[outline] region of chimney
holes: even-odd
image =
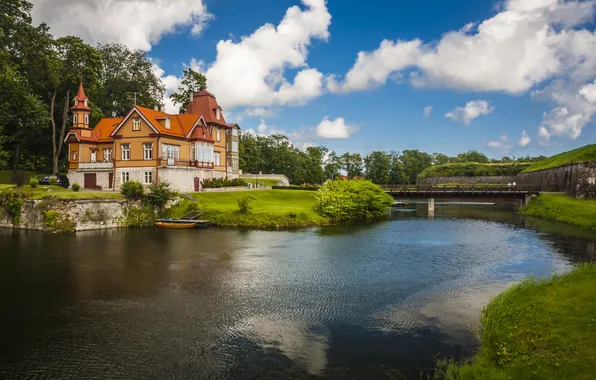
[[[191,92],[190,97],[190,99],[189,99],[191,103],[193,102],[194,98],[194,92]]]
[[[157,103],[154,107],[155,112],[156,111],[159,111],[159,106]]]

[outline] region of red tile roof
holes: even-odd
[[[189,105],[185,113],[186,114],[191,114],[202,115],[207,123],[214,123],[225,127],[229,127],[224,118],[221,108],[218,104],[215,96],[206,90],[193,94],[193,101]],[[216,119],[216,110],[220,108],[220,118]]]
[[[71,110],[81,110],[92,111],[90,110],[92,109],[85,105],[85,100],[88,100],[85,94],[82,81],[81,79],[77,95],[76,95],[73,100],[74,104],[71,108]]]

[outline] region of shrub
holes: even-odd
[[[170,188],[169,182],[165,181],[153,186],[153,184],[149,186],[149,193],[145,195],[145,199],[146,203],[162,211],[168,201],[172,199],[174,194]]]
[[[167,210],[167,217],[174,219],[182,218],[184,216],[192,212],[196,212],[200,210],[199,203],[191,200],[184,199],[174,205]]]
[[[3,207],[5,211],[12,219],[14,225],[19,225],[20,219],[21,209],[24,203],[23,199],[19,195],[19,194],[11,190],[10,190],[2,194],[0,201],[1,206]]]
[[[80,190],[80,186],[79,184],[75,182],[75,183],[72,184],[72,189],[74,192],[78,192]]]
[[[272,186],[273,191],[274,190],[305,190],[316,191],[320,189],[320,187],[312,185],[302,185],[300,186]]]
[[[121,194],[128,200],[135,200],[135,201],[139,200],[143,197],[144,191],[143,186],[140,182],[136,181],[128,181],[121,186]]]
[[[32,188],[36,188],[39,184],[39,180],[35,179],[36,178],[31,178],[29,182],[29,184]]]
[[[122,222],[126,227],[145,227],[153,225],[155,217],[154,210],[153,208],[147,205],[138,206],[136,205],[130,205],[125,208],[125,215]]]
[[[246,182],[240,178],[232,179],[233,180],[222,178],[215,178],[213,179],[206,179],[201,182],[202,188],[216,188],[229,187],[242,186],[246,186]]]
[[[379,186],[369,181],[363,180],[352,180],[348,181],[340,180],[328,181],[321,187],[318,194],[315,208],[318,213],[337,222],[347,222],[371,220],[382,216],[393,203],[393,199]]]
[[[58,180],[55,176],[51,176],[49,179],[49,184],[53,186],[57,186],[58,184]]]
[[[21,172],[16,172],[18,173],[13,174],[11,180],[12,178],[12,182],[16,184],[17,187],[21,187],[27,182],[28,178],[26,174]]]
[[[255,198],[251,196],[245,196],[237,198],[237,203],[241,214],[245,214],[250,213],[251,209],[252,211],[252,207],[250,204]]]
[[[44,223],[46,227],[53,231],[58,232],[70,232],[75,231],[76,225],[66,214],[62,213],[57,210],[51,209],[43,212]]]

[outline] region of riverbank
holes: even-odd
[[[596,284],[596,264],[585,264],[575,268],[572,272],[543,281],[527,280],[509,289],[492,300],[483,312],[481,319],[479,352],[469,363],[462,365],[451,362],[441,363],[435,377],[449,379],[593,379],[596,366],[596,348],[593,344],[596,340],[596,297],[592,294]]]
[[[549,194],[543,193],[532,200],[520,210],[520,214],[528,216],[532,216],[552,221],[562,222],[589,230],[596,230],[596,199],[579,199],[560,194]]]
[[[251,191],[228,193],[193,193],[193,197],[198,201],[203,213],[202,218],[209,220],[214,224],[223,227],[238,227],[272,229],[280,229],[301,228],[331,224],[330,220],[317,214],[314,210],[317,192],[309,191],[274,190],[266,190],[262,191]],[[238,206],[237,199],[243,197],[252,197],[250,204],[252,210],[247,213],[241,213]]]

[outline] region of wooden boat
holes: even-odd
[[[188,222],[166,221],[157,221],[156,223],[155,221],[155,226],[160,228],[175,229],[189,229],[197,227],[195,222]]]

